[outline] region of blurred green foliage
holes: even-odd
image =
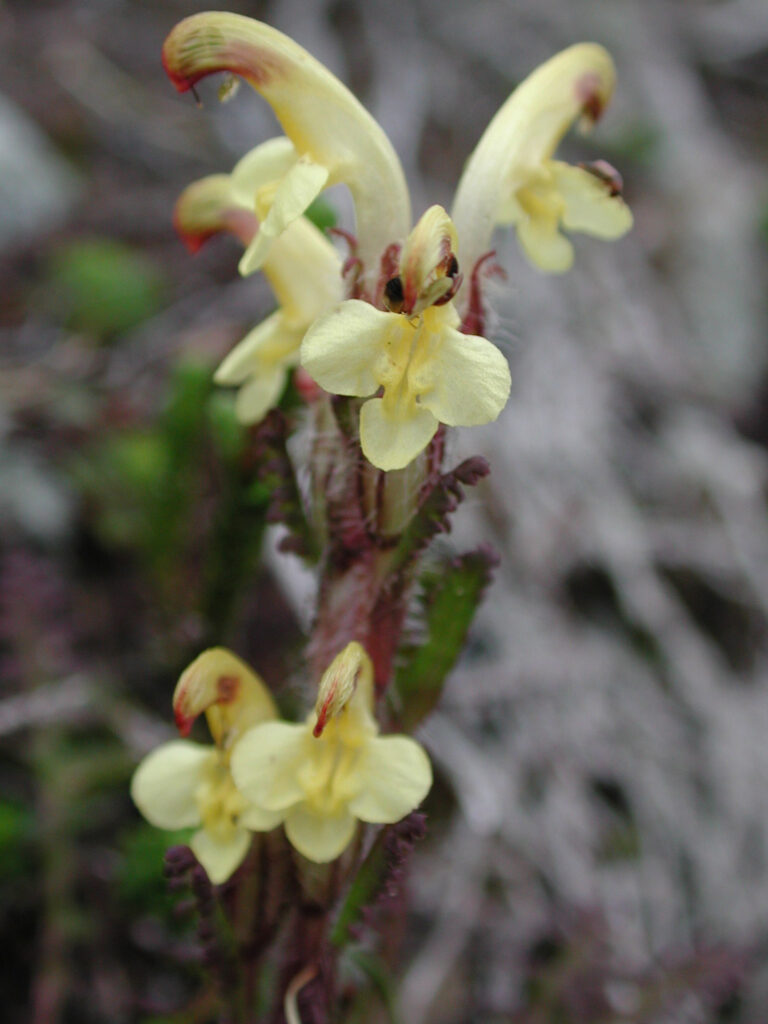
[[[93,238],[66,242],[51,250],[48,256],[43,275],[47,298],[62,321],[72,328],[86,332],[100,339],[107,340],[138,325],[158,311],[162,304],[165,290],[164,278],[147,254],[111,239]]]
[[[76,456],[70,468],[76,484],[92,504],[96,512],[93,522],[103,543],[110,547],[128,547],[138,549],[156,570],[162,570],[176,558],[191,508],[193,478],[199,470],[199,455],[206,423],[206,403],[211,391],[210,369],[196,364],[181,364],[173,373],[166,409],[153,426],[107,433],[95,437],[92,445]]]
[[[335,209],[325,200],[320,196],[306,209],[305,215],[319,230],[323,231],[336,226],[338,218]]]
[[[89,525],[101,547],[134,556],[154,589],[157,605],[177,617],[189,611],[199,616],[203,631],[198,643],[221,642],[247,582],[255,575],[271,494],[269,481],[264,481],[260,443],[257,432],[245,428],[236,420],[233,395],[214,388],[209,365],[187,360],[176,366],[171,375],[165,407],[152,425],[113,429],[95,437],[70,460],[69,473],[80,494]]]
[[[0,877],[7,883],[23,874],[27,866],[26,845],[30,838],[33,820],[30,810],[13,802],[3,800],[0,804]]]
[[[158,829],[142,821],[123,834],[119,847],[121,856],[116,875],[117,897],[135,912],[157,914],[171,921],[173,909],[179,897],[170,890],[162,871],[162,867],[166,850],[173,845],[188,843],[193,829],[170,832]]]
[[[629,162],[642,166],[652,166],[657,156],[659,148],[663,140],[662,132],[657,125],[648,121],[637,120],[630,123],[625,123],[621,129],[616,131],[606,140],[601,140],[601,150],[624,166]]]

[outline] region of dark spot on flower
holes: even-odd
[[[579,167],[587,171],[606,185],[608,193],[610,197],[621,196],[623,189],[623,179],[619,171],[617,170],[605,160],[599,160],[592,162],[585,162],[579,163]]]
[[[604,108],[604,102],[601,92],[602,82],[599,75],[593,72],[588,72],[580,77],[576,82],[575,87],[576,95],[582,106],[582,113],[592,122],[596,122],[600,117]]]
[[[392,312],[399,313],[402,311],[404,303],[404,292],[402,280],[400,276],[396,276],[391,278],[386,284],[384,291],[384,302],[387,308]]]
[[[433,305],[438,306],[443,305],[450,301],[458,291],[463,280],[463,276],[459,272],[459,266],[458,261],[454,253],[450,252],[441,263],[437,269],[444,269],[444,278],[450,279],[452,283],[446,292],[438,299],[433,302]]]

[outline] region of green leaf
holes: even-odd
[[[341,905],[330,935],[333,946],[344,947],[356,938],[353,932],[354,927],[362,921],[363,910],[372,904],[381,889],[382,882],[387,873],[386,850],[386,830],[382,829],[353,880]]]
[[[381,999],[390,1024],[399,1024],[399,1017],[395,995],[395,986],[390,973],[383,961],[379,957],[361,950],[354,950],[349,954],[352,961],[366,976]]]
[[[395,896],[402,882],[404,870],[416,842],[422,839],[426,833],[426,817],[419,812],[412,812],[402,820],[381,830],[362,864],[356,873],[339,908],[331,933],[331,942],[338,947],[343,947],[356,940],[357,927],[365,922],[365,912]]]
[[[497,563],[497,557],[490,548],[480,547],[421,577],[421,599],[426,638],[423,642],[408,649],[395,677],[395,689],[401,700],[401,722],[406,731],[410,731],[433,709],[440,697],[445,680],[463,649],[472,620]]]

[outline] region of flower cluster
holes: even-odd
[[[335,658],[321,680],[316,707],[303,725],[279,721],[273,700],[262,681],[236,656],[220,647],[205,652],[182,673],[173,698],[176,721],[182,735],[187,735],[195,718],[204,711],[215,743],[211,746],[178,739],[161,745],[142,761],[133,778],[131,791],[134,802],[149,822],[162,829],[198,827],[189,844],[214,884],[226,880],[243,861],[254,832],[270,831],[282,823],[293,847],[313,862],[327,862],[339,856],[354,837],[357,820],[374,824],[395,823],[416,808],[430,789],[432,777],[429,759],[417,741],[405,736],[381,736],[373,712],[373,668],[362,645],[353,641]]]
[[[326,421],[343,411],[343,442],[384,474],[354,481],[355,492],[394,493],[405,478],[387,472],[407,468],[428,448],[432,477],[438,477],[440,442],[430,446],[440,426],[472,426],[496,420],[512,387],[506,358],[483,334],[486,317],[481,288],[495,227],[513,224],[524,254],[537,268],[557,274],[570,268],[574,249],[564,231],[617,239],[632,226],[617,172],[602,161],[573,167],[554,158],[556,147],[575,120],[587,127],[600,116],[615,87],[613,62],[603,47],[590,43],[573,45],[534,71],[499,109],[467,162],[450,212],[433,205],[412,226],[409,195],[399,160],[382,129],[338,80],[292,40],[266,25],[235,14],[211,12],[186,18],[170,33],[163,50],[165,69],[181,92],[215,71],[242,77],[269,102],[285,135],[260,144],[238,162],[231,174],[210,175],[187,188],[176,204],[175,225],[193,251],[212,235],[228,231],[244,246],[240,273],[264,272],[279,308],[245,337],[215,371],[218,383],[239,387],[235,410],[242,423],[256,423],[279,401],[288,376],[298,365],[328,394],[362,401],[321,405]],[[377,825],[398,822],[418,806],[432,785],[431,763],[418,742],[404,735],[380,735],[374,708],[374,679],[384,689],[396,644],[410,579],[387,580],[387,546],[369,538],[367,518],[345,507],[350,490],[342,488],[334,514],[346,531],[339,566],[328,557],[329,574],[337,573],[338,592],[325,591],[315,630],[332,623],[312,650],[324,652],[317,674],[339,649],[322,677],[315,708],[303,724],[281,721],[264,683],[232,653],[218,648],[205,652],[183,673],[174,695],[175,719],[184,738],[198,714],[205,712],[214,744],[206,746],[182,738],[162,745],[141,763],[131,784],[134,801],[150,823],[168,829],[195,827],[191,848],[216,884],[231,876],[246,855],[253,834],[283,826],[291,845],[312,862],[332,861],[348,847],[360,821]],[[321,191],[338,183],[349,187],[357,221],[346,261],[306,214]],[[353,558],[365,549],[369,559],[356,568]],[[349,427],[350,413],[359,410],[359,426]],[[375,670],[360,636],[377,659]]]
[[[491,122],[466,165],[451,212],[432,206],[411,230],[409,196],[399,160],[385,134],[349,91],[325,68],[289,38],[270,27],[240,15],[212,12],[184,19],[167,38],[163,53],[166,71],[181,92],[211,73],[225,71],[243,78],[270,103],[286,135],[260,145],[240,161],[231,175],[216,175],[192,185],[179,200],[175,217],[180,231],[194,248],[215,231],[233,232],[246,248],[239,267],[243,275],[262,269],[274,290],[280,309],[250,333],[225,360],[215,375],[219,383],[240,386],[236,413],[245,424],[257,421],[278,401],[288,371],[299,363],[329,394],[363,397],[359,431],[363,455],[384,471],[404,468],[429,444],[439,425],[466,426],[488,423],[498,416],[510,393],[510,375],[503,355],[478,333],[484,322],[479,280],[496,225],[514,224],[524,254],[538,268],[559,274],[573,262],[573,246],[561,229],[612,239],[622,236],[633,224],[618,174],[603,161],[573,167],[552,157],[559,142],[575,119],[588,126],[598,118],[613,92],[615,73],[610,55],[596,43],[575,44],[539,67],[518,87]],[[355,204],[356,224],[352,255],[343,267],[331,243],[303,216],[322,190],[339,182],[348,186]]]

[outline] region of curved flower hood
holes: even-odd
[[[610,177],[552,160],[553,153],[572,123],[579,117],[585,129],[596,121],[610,100],[615,84],[615,67],[606,49],[594,43],[582,43],[569,47],[537,68],[512,94],[491,121],[467,163],[458,186],[452,210],[460,243],[459,258],[463,266],[472,267],[489,247],[495,225],[515,222],[525,254],[539,268],[556,273],[569,268],[573,257],[571,244],[557,232],[560,226],[606,238],[617,238],[632,226],[632,217]]]
[[[297,160],[283,175],[249,261],[249,271],[260,266],[274,237],[301,214],[324,188],[340,182],[348,185],[356,206],[358,254],[369,282],[376,282],[381,255],[391,241],[404,238],[410,227],[410,199],[399,159],[380,126],[337,78],[294,41],[273,28],[244,16],[221,12],[206,12],[184,19],[171,32],[162,48],[165,69],[179,91],[186,91],[210,73],[227,71],[242,77],[267,100],[296,151]]]

